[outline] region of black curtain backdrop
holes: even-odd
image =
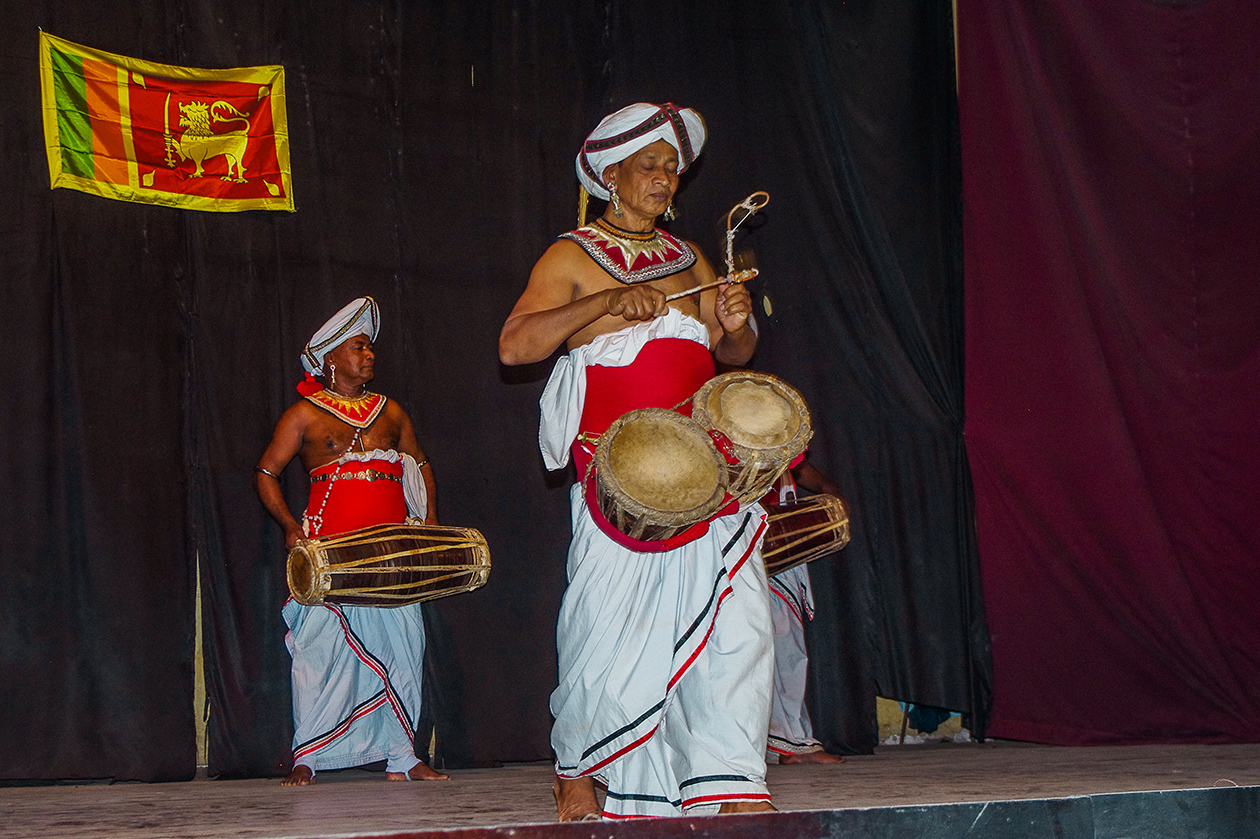
[[[377,387],[408,409],[436,472],[442,521],[481,528],[493,549],[491,582],[479,592],[434,603],[427,614],[432,665],[425,704],[447,767],[548,758],[548,695],[555,682],[554,624],[564,583],[568,475],[546,475],[536,448],[537,402],[551,362],[510,370],[497,362],[497,334],[539,254],[577,219],[573,155],[602,115],[635,100],[674,101],[704,113],[712,139],[682,189],[674,232],[697,241],[717,263],[724,213],[756,188],[773,196],[740,244],[755,247],[774,314],[760,316],[764,340],[755,364],[798,385],[815,411],[813,461],[842,485],[853,507],[853,543],[839,556],[812,565],[819,614],[811,627],[811,706],[818,735],[832,751],[869,752],[875,744],[875,694],[968,712],[983,730],[989,672],[962,442],[959,189],[949,3],[844,4],[229,2],[99,4],[1,1],[6,25],[0,36],[0,178],[0,274],[16,325],[10,398],[1,401],[7,515],[0,519],[3,701],[11,721],[0,736],[0,778],[184,778],[193,775],[193,578],[199,560],[206,617],[211,773],[224,778],[285,773],[291,733],[281,536],[252,493],[252,468],[301,375],[296,355],[314,328],[354,295],[373,294],[383,307]],[[195,67],[284,64],[297,213],[212,214],[126,204],[47,186],[35,56],[38,30],[136,58]],[[284,476],[292,507],[304,505],[306,484],[296,462]]]
[[[1250,741],[1260,738],[1260,622],[1256,620],[1260,454],[1256,425],[1260,409],[1260,247],[1255,233],[1260,226],[1260,2],[1241,0],[1167,4],[1130,0],[1098,4],[1035,0],[997,4],[969,1],[959,4],[960,80],[966,196],[968,446],[976,477],[977,515],[994,661],[993,735],[1061,744]]]

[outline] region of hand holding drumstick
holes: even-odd
[[[666,302],[678,299],[729,283],[735,284],[748,282],[757,276],[758,269],[736,270],[730,279],[720,278],[716,281],[685,290],[670,294],[665,297]]]

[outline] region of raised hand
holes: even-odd
[[[752,299],[747,287],[741,283],[724,283],[718,286],[719,292],[715,305],[715,312],[718,322],[726,333],[734,333],[743,329],[752,313]]]

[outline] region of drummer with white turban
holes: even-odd
[[[403,522],[409,517],[437,524],[433,474],[419,445],[410,419],[397,403],[367,389],[375,371],[375,341],[379,328],[379,310],[373,298],[362,296],[341,309],[315,333],[300,356],[307,378],[297,388],[302,397],[283,414],[256,469],[255,486],[267,510],[283,529],[289,549],[300,539],[349,532],[376,525]],[[285,640],[291,654],[294,725],[294,766],[283,785],[304,786],[315,782],[316,771],[361,765],[384,760],[388,780],[437,780],[449,777],[430,769],[415,753],[415,724],[420,710],[424,644],[420,604],[387,608],[325,604],[307,607],[290,598],[282,609],[289,631]],[[293,457],[298,455],[312,482],[308,506],[300,524],[286,505],[278,478]]]
[[[681,543],[650,543],[629,539],[597,519],[578,482],[571,493],[573,531],[558,636],[560,684],[551,697],[556,773],[555,789],[560,819],[619,818],[770,809],[764,754],[772,689],[772,633],[760,544],[766,517],[759,505],[729,506]],[[639,102],[606,117],[585,141],[575,163],[578,177],[589,193],[609,203],[594,223],[562,235],[541,257],[500,335],[500,357],[507,365],[543,361],[563,344],[569,352],[558,361],[543,395],[540,445],[548,468],[563,468],[572,454],[580,477],[586,474],[599,435],[624,412],[645,407],[675,408],[714,375],[714,360],[737,366],[750,359],[757,341],[749,292],[739,283],[684,294],[719,279],[698,248],[656,227],[657,218],[670,216],[680,177],[700,153],[706,138],[704,120],[692,109]],[[607,783],[605,804],[599,808],[592,779]]]

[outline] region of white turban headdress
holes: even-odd
[[[603,179],[603,171],[610,165],[621,162],[646,146],[658,140],[665,140],[679,152],[678,174],[684,172],[701,152],[707,136],[703,119],[695,110],[688,108],[679,109],[671,103],[661,105],[638,103],[626,107],[604,118],[585,141],[576,161],[577,174],[587,193],[607,201],[611,195]]]
[[[308,374],[317,375],[321,373],[326,355],[349,338],[365,333],[374,342],[379,328],[379,307],[371,297],[360,297],[346,305],[316,331],[302,352],[301,363]]]

